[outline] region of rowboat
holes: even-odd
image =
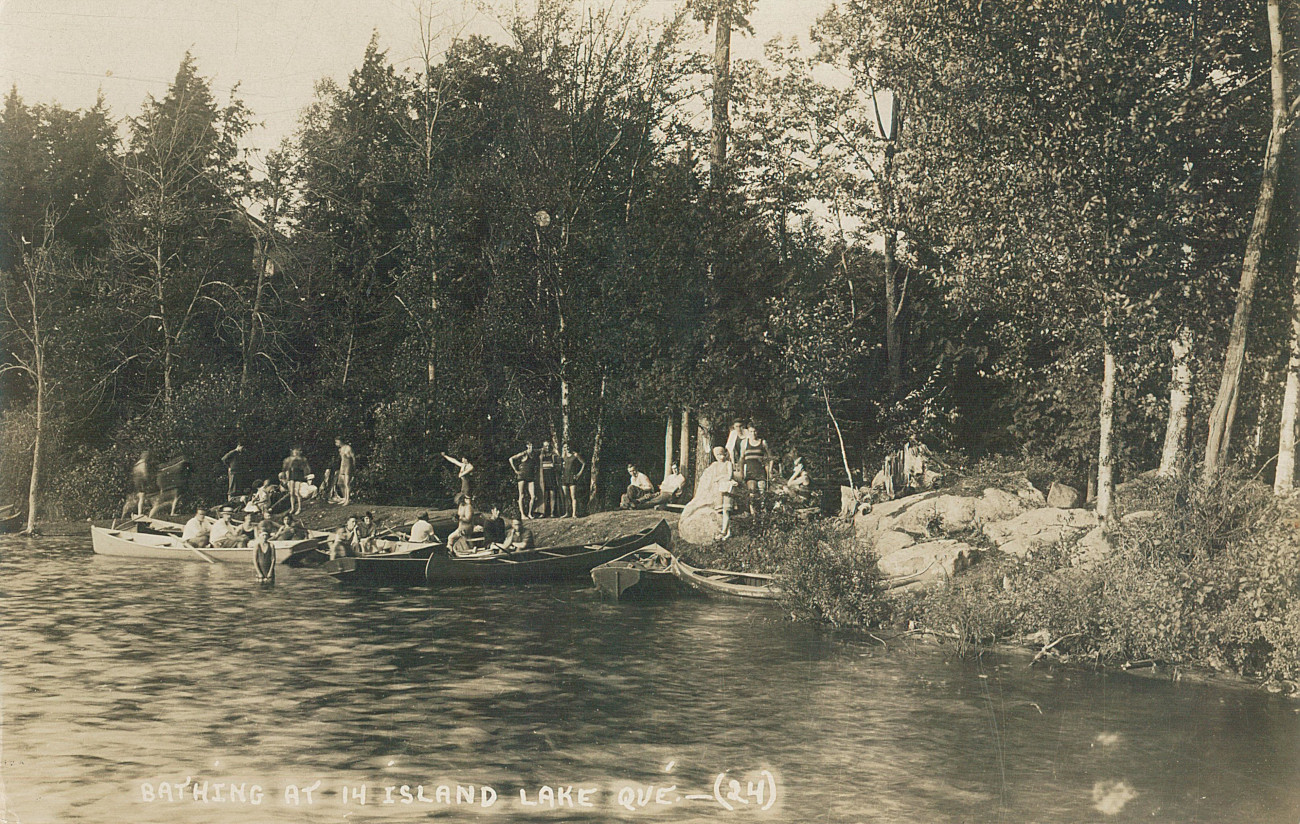
[[[676,558],[673,565],[673,572],[680,579],[699,591],[712,595],[720,595],[759,599],[775,599],[781,595],[782,591],[775,581],[775,576],[761,573],[746,573],[694,567]]]
[[[618,599],[671,594],[683,586],[672,571],[674,556],[659,544],[651,544],[594,568],[591,572],[593,582],[603,595]]]
[[[441,547],[424,558],[418,557],[419,553],[400,555],[390,553],[339,558],[327,562],[322,569],[340,582],[365,586],[406,585],[425,583],[432,585],[485,582],[525,582],[585,577],[596,566],[653,543],[667,545],[672,538],[667,522],[661,520],[657,525],[636,533],[599,544],[547,547],[512,552],[486,552],[468,556],[452,557]]]
[[[459,523],[453,510],[433,514],[429,520],[436,543],[415,543],[403,540],[397,536],[409,535],[414,521],[379,531],[376,538],[376,545],[383,557],[405,555],[426,558],[436,546],[443,544]],[[309,535],[324,538],[318,544],[306,547],[292,555],[287,562],[287,566],[320,566],[329,561],[329,541],[334,531],[312,531]]]
[[[19,531],[23,525],[22,517],[22,513],[18,512],[11,505],[0,508],[0,534],[5,534]]]
[[[183,525],[174,522],[145,516],[137,516],[127,521],[117,524],[111,528],[126,532],[145,534],[181,536],[183,529]]]
[[[182,543],[177,536],[154,534],[91,526],[93,551],[98,555],[142,559],[158,559],[219,562],[253,563],[254,551],[251,547],[220,548],[216,547],[194,548]],[[301,541],[278,541],[271,544],[275,547],[277,561],[283,561],[304,544],[318,542],[317,538],[309,538]]]

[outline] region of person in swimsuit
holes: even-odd
[[[771,462],[771,454],[766,441],[759,437],[757,426],[751,424],[746,431],[745,437],[741,443],[744,481],[750,493],[750,510],[752,515],[757,515],[759,501],[766,492],[768,476],[768,467]]]
[[[282,474],[285,479],[290,498],[290,514],[300,514],[302,510],[303,486],[307,483],[311,470],[309,463],[303,456],[300,448],[295,447],[283,462],[282,467]]]
[[[460,494],[466,496],[471,495],[471,486],[470,475],[474,472],[474,467],[467,458],[458,459],[448,455],[445,453],[441,453],[444,458],[458,468],[458,477],[460,484]]]
[[[252,542],[255,569],[258,576],[258,580],[263,583],[274,583],[276,564],[276,552],[270,537],[272,524],[268,521],[263,521],[258,527]]]
[[[155,478],[155,471],[149,450],[144,450],[132,469],[132,482],[135,495],[135,506],[137,516],[144,516],[144,503],[146,495],[153,489]],[[128,517],[130,509],[130,498],[123,510],[122,517]]]
[[[359,555],[360,543],[360,538],[358,534],[358,521],[355,515],[348,517],[345,526],[336,530],[330,541],[330,558],[334,559],[339,557]]]
[[[337,437],[335,442],[339,455],[339,469],[334,481],[340,505],[350,505],[350,487],[351,479],[355,465],[355,454],[351,446]]]
[[[556,517],[558,513],[559,480],[557,470],[557,456],[549,441],[544,441],[539,455],[540,471],[540,488],[543,498],[543,517]]]
[[[582,458],[573,451],[570,445],[565,444],[561,458],[562,478],[562,496],[567,502],[569,508],[568,517],[577,518],[577,507],[576,488],[578,479],[585,471],[586,465]]]
[[[536,482],[538,470],[537,456],[532,442],[527,442],[525,449],[510,458],[509,462],[514,473],[518,487],[518,505],[521,516],[526,519],[530,518],[536,504]],[[528,493],[529,501],[526,509],[524,505],[525,489]]]

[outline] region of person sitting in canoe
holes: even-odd
[[[249,546],[256,536],[259,522],[254,520],[254,514],[245,512],[243,515],[243,519],[236,527],[240,542],[238,546],[244,547]]]
[[[434,532],[427,512],[421,512],[412,526],[410,531],[409,538],[409,542],[422,544],[431,542]]]
[[[508,552],[521,551],[533,548],[535,539],[532,532],[524,526],[521,517],[511,518],[509,531],[498,548]]]
[[[500,517],[500,506],[494,503],[489,506],[487,515],[481,518],[480,524],[476,526],[476,530],[480,530],[484,543],[488,546],[497,546],[504,542],[506,534],[506,522]]]
[[[291,514],[286,514],[282,523],[274,532],[272,536],[272,541],[299,540],[304,539],[308,536],[308,532],[296,518]],[[269,523],[269,519],[264,518],[262,523]]]
[[[242,535],[238,526],[231,521],[235,509],[229,506],[223,506],[220,512],[220,518],[211,526],[209,538],[212,547],[227,548],[241,546]]]
[[[472,545],[470,534],[459,525],[449,536],[447,540],[447,545],[449,553],[452,557],[457,557],[471,555],[477,552]]]
[[[251,545],[253,549],[254,563],[259,581],[265,583],[273,583],[275,578],[276,558],[276,551],[271,542],[271,534],[272,522],[263,520],[257,527]]]
[[[373,511],[366,511],[356,529],[359,553],[364,554],[376,552],[376,544],[378,528]]]
[[[207,516],[206,507],[200,506],[196,508],[194,517],[188,520],[184,526],[181,537],[182,542],[192,547],[201,548],[209,546],[210,540],[210,532],[214,521]]]
[[[359,554],[360,546],[360,537],[358,533],[358,520],[355,515],[350,515],[344,526],[336,530],[329,541],[329,555],[330,559],[347,556],[355,556]]]

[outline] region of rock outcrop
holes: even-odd
[[[949,539],[941,539],[915,544],[892,552],[880,558],[878,567],[884,576],[891,578],[916,576],[918,580],[927,581],[943,580],[969,567],[978,553],[974,548],[962,542]]]
[[[986,524],[982,527],[984,535],[1004,553],[1021,557],[1041,547],[1076,538],[1099,524],[1096,514],[1090,510],[1047,507],[1025,512],[1009,520]]]
[[[1083,504],[1083,497],[1079,490],[1067,485],[1054,482],[1050,488],[1046,500],[1046,505],[1053,508],[1066,509],[1077,508]]]

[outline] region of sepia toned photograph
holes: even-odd
[[[867,824],[958,822],[1300,824],[1300,498],[1295,481],[1300,400],[1300,0],[0,0],[0,824],[268,824],[438,821]]]

